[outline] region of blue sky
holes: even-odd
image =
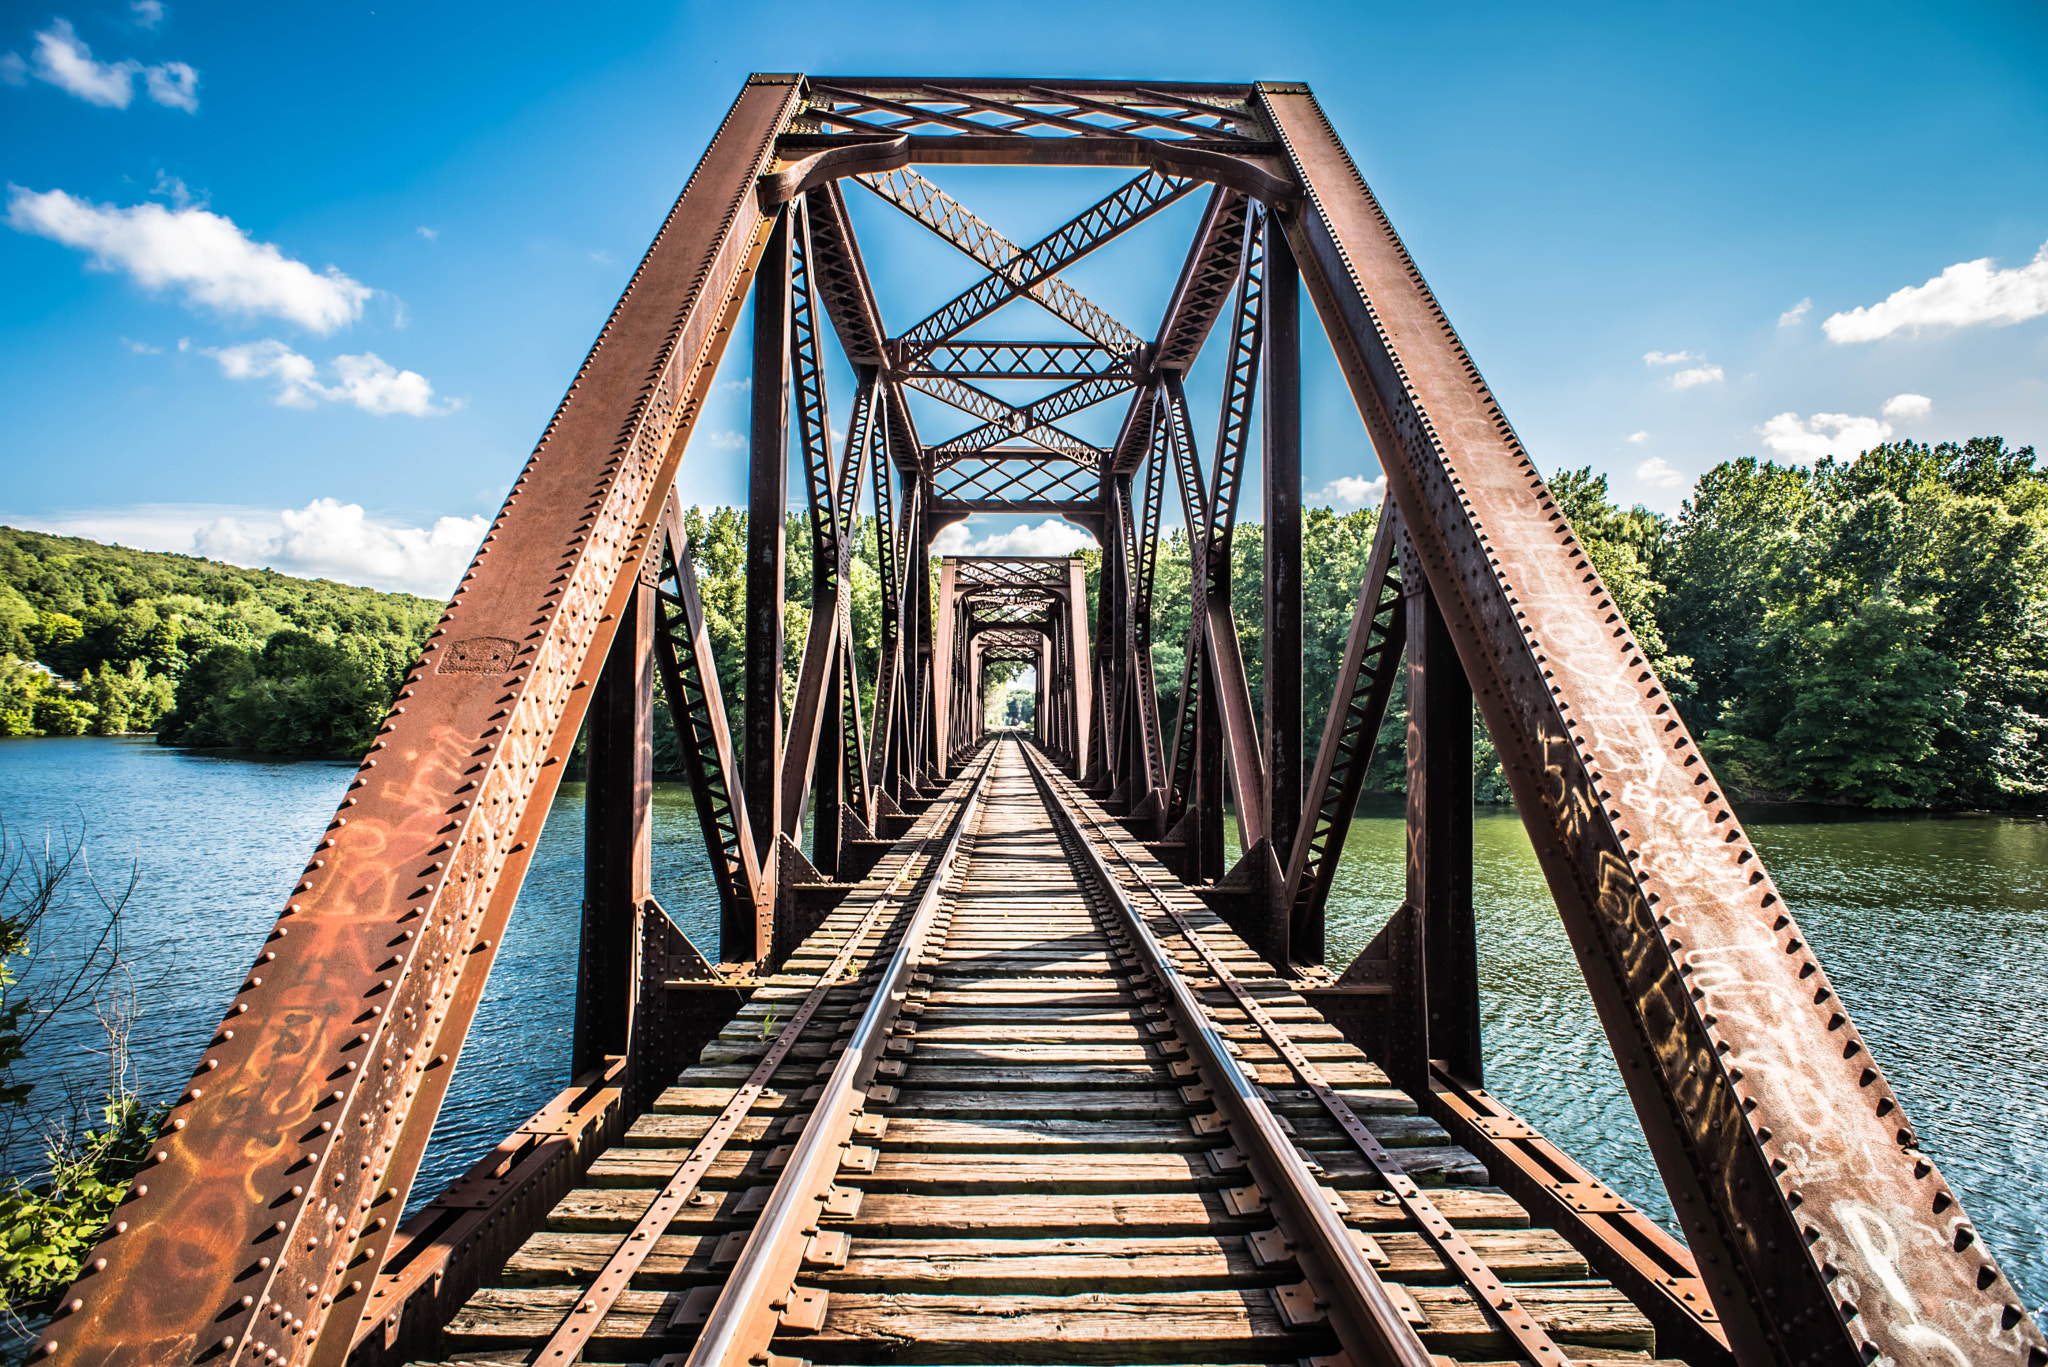
[[[0,167],[9,195],[0,236],[0,521],[445,594],[747,71],[1305,79],[1313,85],[1540,464],[1606,470],[1618,499],[1671,511],[1705,468],[1743,454],[1805,460],[1890,435],[2048,442],[2048,18],[2038,5],[1679,6],[739,5],[273,5],[44,1],[0,5]],[[1076,285],[1147,334],[1194,211],[1192,202],[1075,273]],[[1367,498],[1378,469],[1333,370],[1309,366],[1306,482],[1339,507]],[[1054,172],[1028,182],[937,167],[932,177],[1020,241],[1056,224],[1117,178]],[[855,209],[877,276],[911,302],[885,316],[900,328],[971,269],[862,194]],[[686,497],[738,500],[744,397],[728,377],[683,465]],[[985,335],[1043,334],[1043,324],[1008,316]],[[992,542],[1014,525],[981,520],[965,532],[979,546]]]

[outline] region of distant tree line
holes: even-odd
[[[1675,518],[1613,504],[1605,477],[1585,468],[1559,473],[1549,485],[1723,781],[1742,796],[1887,808],[2016,808],[2048,801],[2048,474],[2035,467],[2035,452],[1989,436],[1961,443],[1881,445],[1856,459],[1792,468],[1749,459],[1722,463],[1704,475]],[[1304,701],[1308,743],[1319,739],[1378,516],[1310,508],[1304,515]],[[1152,650],[1164,719],[1175,715],[1189,619],[1187,536],[1175,529],[1160,548]],[[1232,596],[1254,707],[1262,707],[1262,527],[1237,526],[1232,549]],[[1398,683],[1368,782],[1378,790],[1404,787],[1405,676]],[[1508,801],[1497,758],[1481,726],[1475,747],[1475,792],[1480,801]],[[1092,594],[1097,555],[1087,551]]]
[[[2032,451],[1990,436],[1958,444],[1887,443],[1853,460],[1790,468],[1750,459],[1723,463],[1704,475],[1675,518],[1613,504],[1605,478],[1584,467],[1554,476],[1550,486],[1723,780],[1744,795],[1879,807],[2011,808],[2048,800],[2048,481]],[[154,730],[168,744],[226,746],[281,754],[359,756],[441,609],[431,600],[0,528],[0,735]],[[1310,744],[1321,731],[1378,517],[1376,511],[1304,513],[1304,694]],[[690,509],[684,518],[727,707],[744,705],[746,513],[727,507]],[[1188,537],[1176,528],[1160,545],[1152,653],[1163,718],[1175,715],[1190,612]],[[872,704],[883,610],[873,518],[861,519],[850,581],[855,654],[865,703]],[[1261,702],[1263,528],[1242,524],[1233,540],[1233,602],[1255,707]],[[797,512],[786,523],[784,699],[792,698],[808,625],[811,579],[809,518]],[[1406,687],[1398,685],[1369,782],[1400,790]],[[1508,798],[1483,727],[1476,746],[1475,792],[1482,802]],[[658,770],[681,768],[666,716],[656,728]],[[1100,552],[1083,550],[1092,619]]]

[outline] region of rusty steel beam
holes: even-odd
[[[1006,379],[1082,379],[1132,376],[1134,353],[1101,343],[1005,341],[955,341],[920,343],[906,341],[894,345],[896,371],[905,378]]]
[[[1157,343],[1147,348],[1144,369],[1155,377],[1165,369],[1185,375],[1192,366],[1217,318],[1235,286],[1244,242],[1244,221],[1251,205],[1244,195],[1219,186],[1212,194],[1158,328]],[[1110,467],[1120,473],[1135,470],[1151,445],[1158,385],[1156,380],[1140,389],[1111,448]]]
[[[794,216],[787,207],[775,219],[754,284],[750,463],[747,535],[742,763],[744,800],[758,863],[772,899],[776,881],[776,838],[783,825],[781,778],[783,755],[782,668],[785,622],[785,517],[787,489]],[[770,952],[773,937],[749,943],[722,943],[721,956],[729,961],[762,961]]]
[[[1570,526],[1307,87],[1267,84],[1259,96],[1307,193],[1288,234],[1488,726],[1677,1213],[1737,1359],[1747,1363],[2041,1363],[2048,1347],[1916,1135]]]
[[[1021,274],[1013,283],[1003,273],[1028,260],[1038,248],[1022,249],[917,172],[906,170],[856,177],[861,184],[986,268],[993,278],[1004,281],[996,306],[1018,297],[1029,297],[1090,340],[1130,350],[1140,344],[1136,335],[1056,275],[1046,272]],[[942,342],[973,321],[971,317],[948,332],[935,324],[945,309],[903,334],[908,340]]]
[[[1265,267],[1261,352],[1263,521],[1262,705],[1267,787],[1267,818],[1275,854],[1283,866],[1290,856],[1301,817],[1303,724],[1302,496],[1299,301],[1298,272],[1276,216],[1267,215],[1263,228]],[[1319,945],[1311,962],[1321,961]]]
[[[621,615],[586,720],[585,845],[584,889],[571,1070],[573,1075],[601,1070],[609,1058],[633,1056],[632,1029],[637,1020],[637,960],[641,909],[652,896],[653,698],[657,604],[654,585],[644,573]],[[629,1067],[625,1083],[630,1094],[637,1084]]]
[[[1306,824],[1294,843],[1287,865],[1285,901],[1290,910],[1290,942],[1303,962],[1320,962],[1324,955],[1324,914],[1328,896],[1370,767],[1375,741],[1386,713],[1406,640],[1407,615],[1395,546],[1400,514],[1391,504],[1381,508],[1344,654],[1339,668],[1306,793]]]
[[[1474,736],[1472,693],[1448,626],[1406,537],[1402,537],[1402,583],[1408,587],[1407,661],[1406,900],[1420,917],[1422,983],[1417,984],[1427,1009],[1420,1023],[1424,1046],[1413,1072],[1398,1083],[1426,1095],[1432,1061],[1440,1061],[1455,1078],[1478,1088],[1484,1081],[1478,960],[1472,882]]]
[[[144,1179],[133,1187],[35,1351],[46,1360],[81,1364],[341,1362],[391,1238],[538,830],[651,538],[651,533],[763,244],[752,188],[799,99],[795,77],[754,77],[740,94],[518,480],[395,705],[173,1113]]]
[[[658,548],[649,555],[659,605],[655,627],[655,650],[683,765],[691,790],[721,906],[721,943],[765,945],[772,935],[772,895],[762,874],[746,815],[738,758],[732,740],[709,633],[677,498],[671,488],[660,519]]]

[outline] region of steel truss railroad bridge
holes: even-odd
[[[36,1351],[59,1363],[740,1362],[1579,1362],[2044,1364],[2048,1347],[1929,1158],[1584,550],[1312,95],[1304,86],[755,76],[748,80],[516,482],[133,1187]],[[1678,1217],[1674,1240],[1484,1090],[1469,844],[1474,703],[1498,753]],[[588,733],[588,857],[572,1085],[444,1193],[400,1218],[545,815],[578,732]],[[1314,733],[1302,718],[1300,296],[1305,285],[1388,481],[1330,711]],[[732,734],[674,489],[677,467],[750,292],[753,412],[743,706]],[[1407,670],[1407,897],[1355,964],[1324,970],[1323,909],[1397,671]],[[649,827],[656,678],[678,735],[722,909],[719,964],[699,953],[653,897]],[[854,237],[849,198],[875,195],[973,260],[981,278],[929,316],[891,333]],[[1015,244],[914,167],[1128,167],[1135,177],[1035,244]],[[1200,219],[1162,316],[1142,334],[1078,292],[1066,268],[1184,198]],[[1091,530],[1103,550],[1093,604],[1077,559],[929,558],[937,530],[976,511],[1051,513]],[[1190,529],[1192,622],[1173,715],[1160,716],[1151,629],[1166,486]],[[1231,604],[1231,536],[1256,424],[1264,512],[1263,705],[1255,712]],[[784,505],[793,444],[812,538],[812,602],[795,697],[784,707]],[[883,603],[879,674],[860,680],[851,643],[851,563],[864,502],[877,520]],[[980,684],[990,663],[1030,664],[1039,685],[1034,738],[984,733]],[[1182,384],[1211,333],[1224,358],[1220,420],[1198,424]],[[837,448],[825,393],[827,321],[857,380]],[[1012,340],[986,320],[1022,299],[1059,322],[1056,340]],[[934,442],[913,422],[913,391],[970,416],[968,430]],[[1107,445],[1073,434],[1073,415],[1106,404],[1123,415]]]

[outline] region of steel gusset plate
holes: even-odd
[[[1682,1225],[1738,1360],[1748,1363],[2043,1363],[2048,1349],[1912,1129],[1570,526],[1307,88],[1266,84],[1260,94],[1307,194],[1285,226],[1437,600],[1442,608]]]
[[[526,465],[277,923],[172,1113],[170,1126],[67,1300],[81,1307],[56,1319],[37,1346],[46,1361],[87,1364],[340,1362],[394,1229],[534,842],[682,452],[762,247],[754,187],[799,99],[795,77],[759,77],[742,91]]]

